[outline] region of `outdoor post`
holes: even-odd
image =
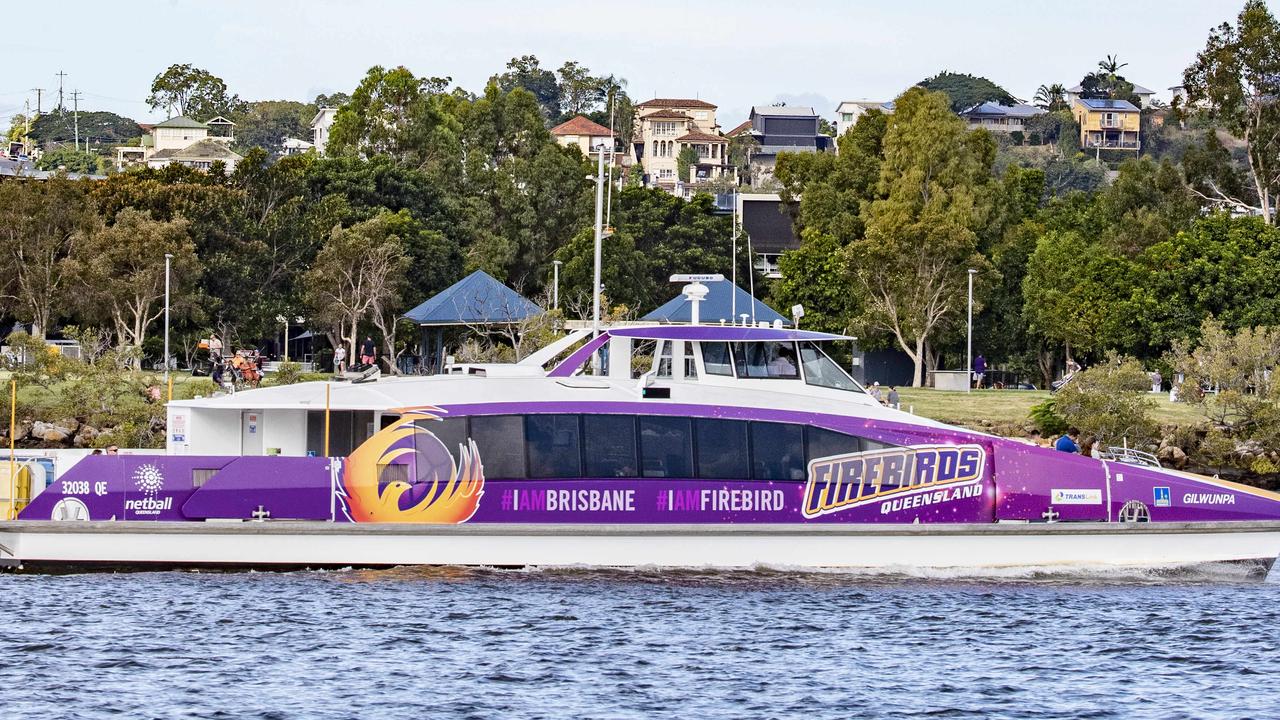
[[[558,291],[559,293],[559,271],[563,261],[555,260],[553,264],[553,309],[559,310]]]
[[[737,314],[736,305],[737,280],[736,273],[737,253],[736,255],[738,230],[738,213],[739,195],[736,188],[733,194],[733,206],[731,220],[731,283],[733,286],[731,296],[731,318],[736,318]]]
[[[973,382],[972,336],[973,330],[972,312],[973,308],[973,278],[977,271],[974,269],[968,269],[968,300],[967,323],[967,360],[966,371],[969,376],[969,381],[967,384],[966,392],[971,391]]]
[[[593,337],[598,337],[600,330],[600,310],[602,239],[602,217],[604,186],[604,153],[602,148],[597,148],[598,163],[594,235],[594,272],[593,295]]]
[[[11,409],[9,435],[9,483],[10,487],[9,494],[9,507],[5,519],[13,519],[13,509],[16,503],[16,467],[16,379],[11,379]]]
[[[168,388],[168,400],[172,402],[172,386],[169,363],[170,347],[169,343],[170,337],[170,273],[172,254],[166,252],[165,256],[165,296],[164,319],[164,347],[163,358],[165,382]]]
[[[330,411],[331,383],[326,383],[325,402],[324,429],[324,456],[329,458],[330,446]]]

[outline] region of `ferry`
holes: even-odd
[[[441,375],[300,383],[168,403],[167,447],[162,453],[86,457],[34,498],[14,521],[0,523],[0,561],[12,567],[373,567],[418,564],[512,566],[871,568],[1176,567],[1206,563],[1241,563],[1264,574],[1280,552],[1280,495],[1256,488],[1120,459],[1093,459],[954,427],[881,405],[826,352],[830,344],[850,338],[787,327],[698,323],[695,298],[693,323],[578,330],[518,364],[460,365]]]

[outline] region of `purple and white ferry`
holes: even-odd
[[[153,455],[88,456],[25,506],[17,521],[0,523],[0,561],[23,566],[62,565],[319,567],[405,565],[901,568],[987,568],[1061,565],[1158,567],[1242,561],[1265,573],[1280,552],[1280,495],[1230,482],[1154,467],[1072,455],[938,423],[881,405],[824,352],[824,344],[843,337],[781,327],[695,325],[609,328],[594,336],[580,330],[519,364],[464,366],[439,376],[386,378],[364,383],[312,382],[169,403],[167,450]]]

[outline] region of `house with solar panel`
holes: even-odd
[[[1141,112],[1138,107],[1126,100],[1091,98],[1076,98],[1072,110],[1080,129],[1080,145],[1083,150],[1093,150],[1100,155],[1101,150],[1119,150],[1137,153],[1140,149],[1140,132]]]

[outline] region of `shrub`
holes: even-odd
[[[1149,414],[1155,403],[1149,396],[1150,378],[1144,367],[1135,359],[1112,355],[1103,363],[1077,374],[1072,381],[1061,389],[1055,397],[1055,409],[1067,423],[1076,427],[1086,436],[1092,435],[1105,445],[1120,445],[1126,441],[1131,447],[1149,444],[1156,437],[1158,428]]]
[[[1022,131],[1014,131],[1009,134],[1015,145],[1024,145],[1025,136]]]
[[[302,381],[302,368],[300,364],[296,362],[282,362],[270,379],[272,385],[284,385],[295,384]]]
[[[1047,438],[1062,434],[1068,427],[1067,421],[1057,412],[1055,399],[1050,397],[1030,408],[1030,418],[1041,435]]]

